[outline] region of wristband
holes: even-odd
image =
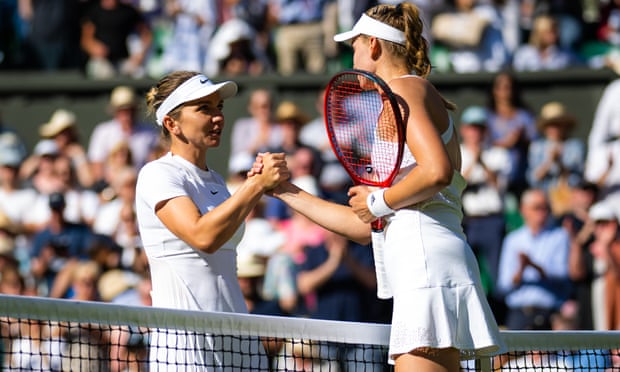
[[[369,210],[374,216],[379,218],[391,214],[392,214],[396,211],[392,209],[386,204],[384,197],[384,193],[386,189],[379,189],[369,194],[367,198],[367,205]]]

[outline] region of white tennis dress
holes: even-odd
[[[454,347],[460,350],[463,358],[487,355],[499,351],[501,344],[498,327],[487,301],[481,283],[478,265],[473,252],[467,242],[461,226],[462,212],[460,197],[467,183],[459,172],[455,171],[450,185],[428,200],[408,208],[398,210],[388,218],[388,225],[386,229],[384,257],[386,271],[394,302],[389,351],[391,364],[395,355],[406,353],[421,347],[444,348]],[[406,146],[399,174],[394,182],[399,182],[416,164],[414,157]],[[454,129],[451,118],[450,126],[442,136],[443,143],[447,143],[453,135]]]
[[[149,262],[153,287],[152,296],[153,306],[188,310],[248,313],[236,274],[236,246],[242,238],[243,225],[228,242],[217,251],[211,254],[194,249],[167,229],[155,213],[155,206],[161,201],[181,196],[189,196],[199,209],[201,214],[205,214],[230,197],[223,178],[215,172],[202,170],[180,157],[169,153],[161,158],[146,164],[139,173],[136,191],[136,210],[141,237]],[[186,334],[193,329],[182,329],[177,336],[171,331],[157,331],[151,334],[150,367],[152,371],[228,371],[267,370],[267,360],[260,356],[263,352],[260,342],[245,342],[242,349],[240,339],[233,340],[218,338],[202,334]],[[223,344],[231,345],[232,350],[244,350],[243,355],[221,350]]]

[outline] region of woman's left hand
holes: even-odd
[[[377,219],[369,210],[367,204],[367,197],[373,190],[367,186],[355,186],[350,188],[348,192],[349,200],[349,204],[357,215],[360,220],[367,223],[371,223]]]

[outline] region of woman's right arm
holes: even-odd
[[[287,181],[282,183],[272,190],[270,194],[286,203],[289,207],[305,216],[317,224],[329,230],[361,244],[369,244],[371,235],[370,225],[360,220],[350,207],[325,200],[306,192],[300,188]]]
[[[193,247],[202,251],[209,253],[215,252],[230,239],[265,192],[284,180],[288,179],[289,174],[283,154],[272,154],[265,162],[265,167],[262,173],[245,181],[233,195],[215,208],[202,215],[191,199],[187,196],[176,197],[162,201],[156,205],[155,212],[164,225],[174,234]]]

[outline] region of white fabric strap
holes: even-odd
[[[222,99],[225,99],[235,95],[237,91],[237,86],[234,82],[228,81],[215,84],[203,74],[199,74],[190,78],[177,87],[162,103],[156,111],[156,120],[159,125],[163,125],[163,120],[165,116],[178,106],[184,103],[192,101],[209,95],[219,91]]]
[[[395,213],[395,210],[391,209],[386,203],[384,197],[384,193],[386,189],[379,189],[369,194],[367,198],[367,205],[369,210],[374,216],[379,218],[388,215]]]
[[[349,40],[362,34],[375,37],[403,45],[406,45],[406,36],[404,32],[364,14],[363,13],[359,20],[357,21],[352,30],[335,35],[334,40],[338,42]]]

